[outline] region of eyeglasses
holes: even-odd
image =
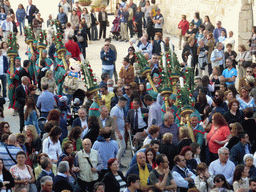
[[[11,126],[4,126],[4,128],[9,128]]]
[[[215,182],[217,183],[219,183],[223,180],[220,180],[216,179]]]
[[[130,90],[129,87],[128,89],[124,89],[126,90]]]
[[[111,46],[107,44],[106,44],[105,46]]]
[[[221,153],[224,155],[229,156],[231,154],[229,153]]]

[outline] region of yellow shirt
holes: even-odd
[[[110,112],[111,104],[111,98],[114,97],[115,94],[113,92],[109,92],[109,94],[107,95],[102,95],[102,100],[106,101],[105,102],[106,107],[107,107],[109,112]]]
[[[139,171],[140,183],[142,187],[147,186],[147,182],[149,175],[149,171],[147,165],[145,165],[145,169],[143,170],[141,166],[138,164]]]

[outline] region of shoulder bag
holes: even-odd
[[[15,164],[17,164],[17,162],[12,156],[7,146],[5,144],[4,146],[8,154]]]
[[[253,61],[243,61],[241,65],[242,65],[242,67],[246,68],[250,66],[251,66],[252,62]],[[244,56],[241,58],[245,58],[245,57],[247,53],[247,51],[245,51]]]

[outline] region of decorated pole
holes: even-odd
[[[33,30],[29,24],[28,28],[26,25],[24,29],[25,36],[25,40],[26,44],[30,47],[31,54],[34,55],[33,44],[33,40],[34,42],[35,36]]]
[[[47,46],[48,43],[46,39],[47,39],[46,31],[45,30],[41,30],[43,31],[40,31],[38,39],[39,45],[38,47],[39,51],[39,65],[38,63],[39,67],[41,65],[42,55],[43,50],[45,50]]]
[[[7,54],[10,59],[10,76],[11,80],[13,78],[14,70],[14,61],[15,57],[19,56],[18,55],[18,47],[17,40],[16,36],[12,33],[10,33],[10,36],[9,34],[7,45],[8,43],[8,49]]]

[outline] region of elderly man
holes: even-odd
[[[233,181],[233,176],[235,168],[235,164],[231,161],[229,159],[229,154],[230,156],[229,149],[225,147],[221,147],[218,151],[219,159],[216,160],[212,162],[211,163],[209,166],[209,173],[213,176],[217,175],[218,174],[223,174],[228,182],[232,185]]]
[[[105,104],[109,111],[110,111],[111,107],[111,100],[113,96],[114,98],[114,94],[113,92],[109,92],[107,87],[106,85],[102,85],[100,88],[100,90],[102,94],[102,97],[101,95],[103,102],[104,100]]]
[[[113,86],[114,84],[114,80],[110,79],[107,81],[107,87],[109,92],[113,92],[114,88]]]
[[[121,35],[122,39],[119,41],[124,41],[124,39],[127,43],[129,41],[128,30],[128,21],[129,15],[128,8],[127,6],[123,7],[122,6],[120,7],[121,13],[121,20],[120,18],[121,25]]]
[[[76,127],[77,126],[81,127],[83,131],[82,131],[81,135],[81,139],[83,139],[87,132],[89,131],[87,121],[87,115],[86,108],[83,107],[79,108],[78,113],[78,115],[79,117],[74,120],[72,124],[72,128]]]
[[[181,192],[187,192],[188,188],[192,188],[194,185],[194,180],[196,176],[186,167],[186,161],[184,157],[185,156],[178,155],[174,157],[174,161],[175,165],[172,170],[172,177],[173,177],[175,182],[177,186],[180,191]]]
[[[137,163],[132,166],[128,169],[126,174],[126,178],[131,174],[135,174],[139,176],[140,178],[140,183],[141,189],[145,189],[147,186],[147,182],[149,175],[149,174],[152,170],[152,166],[146,163],[146,156],[144,152],[138,152],[136,155]]]
[[[41,186],[41,191],[39,192],[52,192],[53,184],[53,180],[51,176],[45,176],[41,178],[40,182]]]
[[[147,42],[147,38],[144,36],[142,37],[141,38],[141,45],[138,47],[140,52],[144,55],[146,53],[148,53],[150,58],[151,58],[152,54],[152,52],[153,48],[151,43],[149,42]]]
[[[218,21],[216,25],[217,25],[217,29],[216,27],[213,31],[213,35],[215,40],[215,43],[218,43],[219,41],[219,39],[217,39],[221,36],[221,32],[224,31],[225,31],[225,34],[227,34],[226,29],[221,26],[222,22],[221,24],[221,21]],[[227,37],[227,35],[224,36]]]
[[[81,188],[81,191],[93,191],[93,187],[99,177],[98,171],[102,171],[103,165],[99,152],[93,149],[91,149],[92,144],[90,139],[84,139],[82,143],[83,145],[83,149],[76,154],[75,159],[75,164],[77,168],[78,166],[80,170],[78,174],[78,183]]]
[[[108,108],[104,105],[102,105],[101,107],[100,105],[99,111],[101,115],[98,117],[99,127],[100,125],[100,130],[109,129],[111,133],[111,139],[116,139],[115,136],[115,132],[116,128],[115,126],[116,124],[114,123],[114,119],[108,115],[109,113],[109,112]]]
[[[7,19],[3,21],[1,26],[3,33],[3,40],[7,42],[8,40],[9,34],[13,32],[13,23],[11,21],[11,16],[9,15],[5,18]]]
[[[232,85],[236,83],[235,82],[237,75],[237,71],[233,66],[233,61],[229,58],[227,59],[226,60],[226,64],[227,68],[222,72],[222,77],[221,75],[220,81],[224,82],[228,85]]]
[[[171,174],[169,167],[169,162],[167,156],[163,154],[160,154],[156,156],[156,162],[157,166],[154,170],[150,172],[149,177],[149,182],[147,182],[151,185],[155,185],[159,190],[164,191],[171,191],[176,189],[177,187],[177,186]]]
[[[230,44],[232,45],[232,50],[234,50],[235,44],[235,39],[233,37],[233,31],[229,31],[228,36],[228,38],[226,38],[225,43],[225,45]]]
[[[174,121],[174,117],[172,113],[171,112],[167,112],[166,114],[165,112],[164,119],[163,117],[164,121],[159,127],[160,127],[159,135],[158,137],[161,142],[163,138],[163,135],[168,132],[171,133],[172,133],[173,137],[173,143],[177,145],[179,142],[179,129],[177,125],[176,125]]]
[[[211,53],[211,57],[210,59],[212,63],[212,68],[217,67],[221,68],[220,69],[221,74],[222,73],[224,68],[225,68],[225,57],[223,49],[223,44],[220,42],[219,41],[216,45],[216,49],[213,49],[215,50]]]
[[[68,190],[73,191],[72,187],[69,183],[68,179],[69,171],[69,165],[68,161],[63,161],[59,163],[58,167],[58,171],[56,176],[54,180],[54,191],[57,192],[62,192],[64,190]]]

